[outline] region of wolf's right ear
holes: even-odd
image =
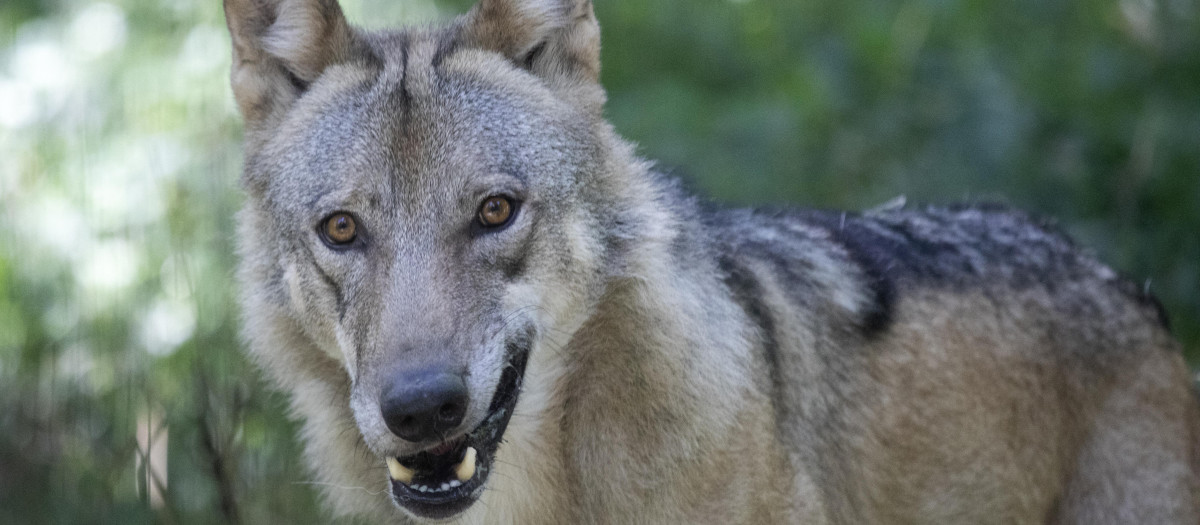
[[[233,46],[233,56],[231,78],[234,96],[247,125],[254,128],[262,128],[281,115],[328,66],[348,59],[355,38],[336,0],[224,0],[224,8]]]

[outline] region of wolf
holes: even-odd
[[[605,93],[599,82],[599,29],[589,0],[484,0],[444,26],[371,32],[349,25],[335,0],[223,0],[233,48],[232,90],[245,123],[244,208],[238,217],[240,299],[249,354],[275,386],[288,394],[312,472],[333,515],[390,523],[809,523],[813,524],[924,523],[1200,523],[1200,411],[1186,365],[1155,299],[1075,245],[1047,222],[1001,206],[889,207],[859,213],[813,210],[726,210],[694,197],[635,153],[603,117]]]

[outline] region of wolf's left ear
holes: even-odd
[[[600,30],[594,14],[591,0],[481,0],[467,15],[462,36],[468,44],[501,53],[518,65],[529,70],[555,88],[570,91],[575,97],[576,102],[595,103],[597,111],[603,104],[603,91],[599,85],[600,57]]]
[[[354,43],[354,36],[336,0],[224,0],[224,7],[233,45],[232,85],[235,98],[248,125],[255,128],[269,127],[328,66],[347,59]]]

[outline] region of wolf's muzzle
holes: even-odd
[[[436,519],[445,519],[464,511],[480,498],[495,462],[496,454],[520,394],[534,332],[530,329],[506,344],[506,357],[497,388],[494,393],[484,420],[471,430],[442,442],[421,452],[403,457],[385,457],[390,477],[391,493],[396,504],[417,516]]]

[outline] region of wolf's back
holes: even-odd
[[[756,327],[781,439],[799,463],[814,474],[833,515],[850,521],[881,522],[908,518],[948,523],[993,506],[998,520],[1051,515],[1069,521],[1084,515],[1096,523],[1121,522],[1120,516],[1157,516],[1170,523],[1194,521],[1197,471],[1195,454],[1197,407],[1178,346],[1170,337],[1162,309],[1151,295],[1081,250],[1053,226],[1000,206],[966,206],[862,213],[734,211],[713,214],[707,224],[717,235],[717,256],[725,284]]]

